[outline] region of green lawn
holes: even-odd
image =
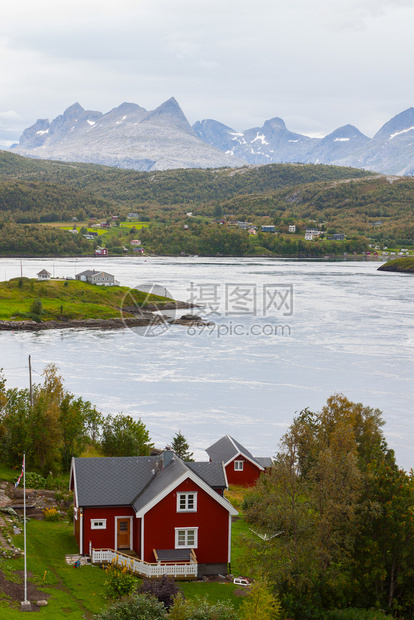
[[[105,574],[100,568],[92,566],[83,566],[77,569],[65,563],[65,554],[77,552],[72,526],[64,522],[60,523],[32,520],[27,525],[27,569],[32,575],[29,580],[37,585],[38,589],[50,594],[48,606],[43,608],[39,611],[39,616],[52,619],[61,618],[71,618],[75,620],[91,617],[105,606],[106,602],[103,597]],[[0,618],[14,619],[21,618],[21,611],[17,608],[11,609],[4,600],[0,605]],[[15,570],[23,570],[23,558],[0,561],[0,571],[4,565]],[[23,547],[23,534],[14,537],[14,543],[21,548]]]
[[[107,605],[104,595],[105,572],[95,566],[83,566],[77,569],[65,563],[65,554],[77,553],[77,549],[72,526],[64,522],[60,523],[32,520],[27,525],[27,569],[33,575],[28,580],[36,584],[37,589],[49,594],[48,606],[40,609],[38,616],[51,619],[70,618],[74,620],[89,619]],[[230,601],[237,609],[244,598],[233,594],[237,588],[232,583],[206,582],[180,582],[179,584],[185,596],[191,599],[197,596],[207,596],[212,603],[221,600]],[[11,609],[5,599],[0,597],[0,618],[14,619],[21,618],[19,604]],[[23,558],[12,560],[0,560],[0,570],[10,575],[12,571],[23,569]],[[23,535],[12,537],[16,546],[23,548]],[[234,528],[235,535],[244,530],[244,522],[240,519],[240,525]]]
[[[40,299],[44,313],[41,320],[47,320],[58,319],[61,315],[67,319],[80,319],[99,318],[104,319],[121,317],[120,309],[126,299],[126,304],[131,306],[138,305],[144,308],[147,301],[153,301],[161,304],[166,300],[162,297],[155,296],[122,286],[96,286],[76,280],[51,280],[43,282],[35,279],[21,278],[15,278],[5,282],[0,282],[0,320],[9,320],[13,317],[17,320],[23,320],[30,311],[33,300]]]

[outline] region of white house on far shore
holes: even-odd
[[[37,273],[38,280],[49,280],[51,277],[51,273],[49,272],[45,269],[44,269]]]
[[[113,275],[103,271],[90,270],[86,270],[76,275],[76,279],[82,281],[97,285],[116,286],[120,283],[114,279],[116,278]]]

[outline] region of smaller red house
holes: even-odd
[[[255,485],[262,471],[272,466],[272,459],[269,457],[255,457],[244,447],[231,436],[227,435],[208,448],[206,450],[211,462],[216,463],[222,462],[224,466],[228,483],[243,486],[251,486]]]
[[[239,514],[222,495],[227,483],[222,463],[186,463],[171,450],[166,450],[159,456],[83,458],[73,458],[71,467],[70,487],[74,492],[74,531],[80,554],[103,559],[122,554],[124,558],[137,557],[142,569],[148,570],[162,562],[189,562],[196,563],[194,576],[223,573],[227,573],[231,550],[231,516]],[[112,556],[103,556],[108,550],[112,552]],[[155,576],[156,572],[143,574]],[[163,568],[158,566],[162,574]]]

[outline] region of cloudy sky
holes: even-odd
[[[392,116],[414,105],[414,85],[412,63],[414,56],[414,0],[119,0],[109,3],[96,0],[22,0],[3,4],[0,25],[0,146],[5,147],[18,140],[22,130],[40,118],[53,119],[76,100],[85,108],[106,112],[125,101],[137,103],[147,109],[153,109],[173,95],[178,101],[191,124],[204,118],[214,118],[238,130],[262,125],[265,120],[275,116],[282,117],[290,130],[322,137],[345,123],[353,124],[370,137]]]

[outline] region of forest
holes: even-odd
[[[407,177],[388,177],[350,168],[309,164],[276,164],[228,169],[202,170],[198,169],[174,170],[147,173],[93,165],[28,159],[0,150],[0,253],[24,255],[59,255],[92,254],[97,243],[67,232],[75,218],[89,232],[89,223],[116,217],[120,226],[116,240],[113,234],[100,236],[99,241],[115,254],[134,251],[128,244],[128,213],[133,212],[137,222],[148,222],[148,228],[140,233],[146,253],[169,255],[185,254],[250,256],[266,254],[310,257],[367,251],[369,243],[390,247],[412,247],[414,234],[414,179]],[[326,238],[336,233],[346,234],[346,243],[325,241],[304,242],[305,228],[319,228]],[[234,225],[237,221],[247,222],[259,231],[263,225],[274,225],[278,234],[255,237]],[[288,235],[288,228],[294,223],[297,235]]]

